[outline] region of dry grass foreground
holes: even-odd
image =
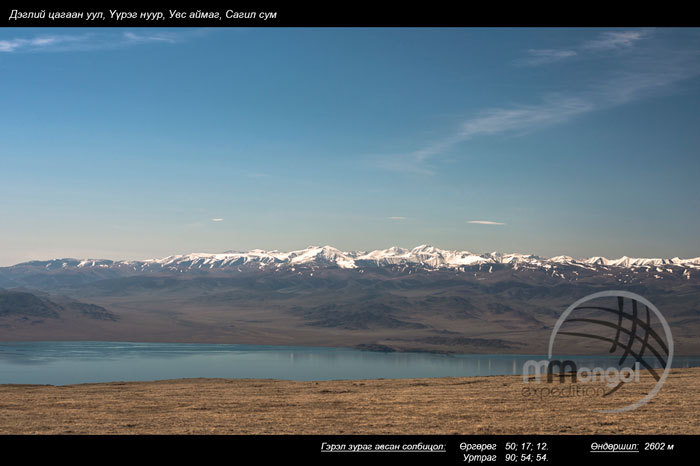
[[[516,376],[495,376],[489,377],[307,382],[263,380],[191,379],[148,382],[85,384],[68,386],[0,385],[0,433],[7,434],[350,434],[676,434],[700,434],[700,368],[673,370],[660,393],[652,401],[633,411],[617,414],[602,414],[591,411],[591,399],[560,397],[545,401],[524,397],[522,377]],[[613,406],[619,407],[623,399],[634,401],[644,395],[624,386],[616,395]]]

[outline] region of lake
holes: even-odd
[[[181,378],[264,378],[298,380],[453,377],[520,374],[523,362],[530,359],[547,359],[540,355],[446,355],[426,353],[388,353],[364,351],[345,348],[274,346],[226,344],[136,343],[126,342],[13,342],[0,344],[0,384],[44,384],[61,385],[92,382],[157,380]],[[617,357],[558,356],[563,359],[575,359],[578,365],[593,365],[616,366]],[[675,356],[673,367],[687,367],[700,366],[700,357],[687,357]]]

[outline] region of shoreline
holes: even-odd
[[[524,396],[522,376],[502,375],[446,378],[301,381],[262,379],[176,379],[146,382],[118,382],[69,385],[0,385],[0,434],[665,434],[700,434],[700,368],[672,369],[661,391],[648,403],[632,411],[603,415],[592,410],[603,398],[565,397],[540,399]],[[618,391],[604,406],[618,407],[641,398],[647,391],[641,385]]]
[[[500,356],[507,357],[524,356],[547,357],[545,352],[540,353],[532,352],[510,352],[502,349],[497,352],[481,351],[477,349],[466,352],[448,350],[413,348],[394,348],[382,345],[373,345],[361,344],[355,345],[333,346],[306,344],[291,345],[271,344],[258,344],[210,341],[150,341],[136,340],[132,341],[119,339],[111,340],[94,340],[90,339],[80,340],[71,339],[49,340],[43,339],[41,340],[1,340],[0,345],[27,344],[54,343],[108,343],[168,345],[206,345],[229,346],[245,346],[292,349],[302,348],[307,349],[332,350],[351,350],[374,353],[387,354],[393,353],[398,354],[430,354],[452,356]],[[564,356],[583,357],[610,357],[608,353],[597,353],[567,352]],[[700,358],[700,353],[674,352],[674,357],[689,358]]]

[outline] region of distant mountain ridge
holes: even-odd
[[[527,254],[494,252],[479,254],[468,251],[448,250],[426,245],[421,245],[411,249],[396,247],[370,251],[342,251],[331,246],[311,246],[304,249],[287,252],[257,249],[244,252],[196,253],[169,256],[158,259],[116,261],[103,259],[57,259],[45,261],[32,261],[19,264],[11,267],[43,267],[48,270],[64,269],[107,268],[147,271],[163,270],[182,271],[196,269],[238,269],[242,267],[264,269],[293,269],[297,267],[335,267],[345,269],[356,269],[364,267],[377,267],[400,266],[431,270],[441,269],[466,270],[492,265],[506,265],[516,269],[576,267],[589,270],[612,267],[619,268],[660,268],[667,267],[689,269],[700,269],[700,257],[685,259],[677,258],[631,258],[626,256],[616,259],[597,257],[578,259],[568,256],[559,256],[548,258]]]
[[[0,269],[0,296],[5,288],[5,302],[0,304],[0,341],[74,339],[83,340],[210,342],[285,345],[355,346],[366,349],[414,351],[542,353],[558,316],[573,302],[592,293],[608,290],[625,290],[642,295],[661,308],[673,329],[676,346],[688,354],[700,354],[697,336],[700,326],[700,259],[629,258],[611,259],[599,257],[580,259],[564,256],[547,258],[526,254],[488,253],[478,254],[423,245],[410,249],[396,247],[371,251],[344,251],[328,246],[307,248],[289,252],[260,250],[186,254],[143,260],[60,259],[28,262]],[[586,351],[586,344],[570,351]]]

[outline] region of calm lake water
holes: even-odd
[[[219,344],[135,343],[105,342],[15,342],[0,344],[0,383],[43,384],[60,385],[93,382],[152,380],[201,377],[212,378],[261,378],[301,380],[450,377],[520,374],[523,362],[530,359],[547,359],[540,355],[445,355],[425,353],[381,353],[342,348],[302,347]],[[600,357],[566,356],[576,360],[579,366],[615,366],[618,358]],[[673,367],[700,366],[700,357],[674,357]]]

